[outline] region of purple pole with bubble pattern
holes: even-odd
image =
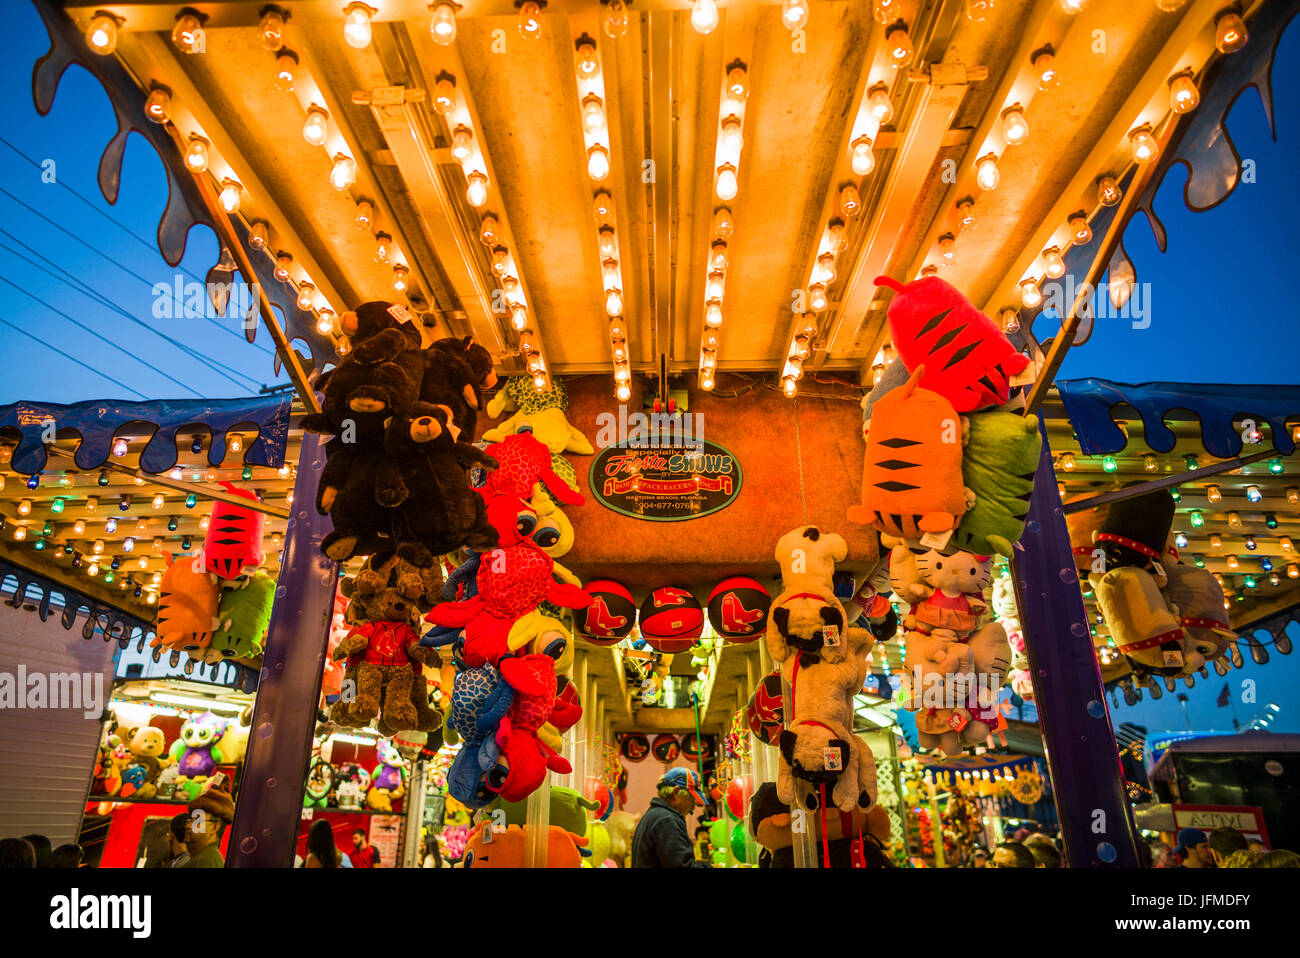
[[[1070,867],[1139,867],[1137,841],[1100,672],[1096,658],[1045,430],[1039,417],[1043,441],[1024,534],[1013,561],[1013,575],[1051,783]]]
[[[320,435],[304,434],[273,611],[264,651],[263,662],[225,867],[292,867],[301,817],[304,782],[311,751],[338,569],[320,550],[321,540],[333,529],[330,519],[317,513],[315,506],[317,488],[325,458]]]

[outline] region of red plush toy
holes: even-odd
[[[576,691],[565,701],[557,695],[557,681],[552,657],[542,654],[532,654],[506,660],[516,677],[527,676],[527,692],[511,683],[515,691],[508,714],[502,719],[496,733],[496,741],[500,748],[499,764],[506,767],[505,777],[496,790],[507,801],[521,801],[539,787],[548,769],[565,775],[572,772],[572,765],[538,738],[537,730],[548,721],[561,733],[571,727],[581,718],[582,710],[576,703]]]
[[[973,306],[957,289],[937,277],[927,277],[905,284],[886,276],[878,276],[874,283],[897,291],[886,312],[894,344],[909,373],[923,365],[927,368],[919,385],[945,397],[959,414],[1006,403],[1010,393],[1010,378],[1027,368],[1029,358],[1017,352],[994,322]]]
[[[500,535],[500,546],[482,555],[476,578],[479,593],[471,598],[437,605],[426,617],[426,622],[445,627],[464,628],[465,638],[463,660],[470,669],[490,664],[499,668],[503,676],[520,693],[537,693],[542,690],[531,684],[527,674],[515,674],[519,659],[507,659],[509,630],[519,618],[535,609],[542,601],[568,608],[587,608],[593,598],[576,585],[555,582],[553,575],[553,560],[529,537],[536,515],[526,502],[506,494],[489,497],[487,512],[489,521]]]
[[[488,500],[497,495],[507,495],[527,501],[532,499],[535,485],[540,482],[561,502],[573,505],[584,505],[585,499],[553,471],[550,448],[529,433],[517,433],[487,447],[484,453],[498,461],[499,467],[487,476],[486,484],[478,489]]]
[[[264,518],[262,513],[218,500],[213,504],[209,525],[202,550],[205,570],[224,580],[230,580],[253,572],[263,564],[265,558],[262,546]],[[223,481],[219,484],[230,494],[258,502],[256,494],[250,490],[242,489],[227,481]]]

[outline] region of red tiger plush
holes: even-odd
[[[897,291],[886,312],[894,345],[908,370],[914,373],[922,364],[927,368],[919,385],[945,397],[959,414],[1006,403],[1010,394],[1010,378],[1027,368],[1029,358],[1017,352],[994,322],[972,305],[957,289],[937,277],[927,277],[905,284],[886,276],[878,276],[874,283]]]
[[[262,513],[217,500],[213,507],[202,551],[205,570],[225,580],[234,579],[243,574],[250,574],[264,563],[264,554],[262,546],[264,517]],[[223,481],[219,484],[230,493],[257,502],[257,497],[252,491],[238,488],[228,481]]]

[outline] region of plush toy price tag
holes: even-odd
[[[824,766],[827,771],[842,771],[842,758],[840,749],[832,747],[828,747],[824,749]]]
[[[1183,665],[1183,657],[1181,651],[1177,649],[1163,650],[1163,661],[1165,666],[1175,667],[1179,667]]]
[[[399,303],[388,306],[387,311],[399,324],[410,324],[419,332],[421,340],[421,349],[426,348],[435,341],[435,335],[433,330],[426,326],[412,310],[404,304]]]
[[[961,711],[955,711],[950,718],[948,723],[955,731],[960,731],[965,727],[969,720],[967,716],[963,715]]]
[[[494,840],[495,828],[495,824],[490,821],[483,826],[481,837],[482,844],[486,845],[491,844]]]
[[[841,636],[839,626],[834,624],[827,624],[823,629],[823,643],[826,648],[836,648],[840,646],[841,642]]]
[[[952,535],[952,529],[939,533],[927,533],[921,537],[920,543],[930,549],[941,550],[947,547]]]

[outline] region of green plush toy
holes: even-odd
[[[1022,535],[1041,447],[1041,437],[1036,419],[1027,419],[1012,412],[992,411],[969,415],[969,438],[962,461],[963,483],[975,493],[975,505],[962,516],[953,538],[956,548],[979,555],[999,554],[1010,557],[1014,545]]]
[[[588,823],[587,812],[598,807],[598,803],[585,798],[575,790],[554,785],[550,791],[549,825],[558,826],[579,837],[587,836]],[[498,797],[487,806],[489,816],[496,808],[505,812],[505,824],[522,826],[526,823],[527,801],[507,802]]]
[[[504,412],[521,411],[527,413],[549,408],[567,409],[568,403],[567,391],[560,379],[552,377],[549,390],[538,392],[531,377],[521,375],[509,378],[504,385],[489,401],[486,410],[489,417],[496,419]]]
[[[218,614],[219,626],[207,648],[194,653],[202,656],[204,661],[211,664],[231,659],[246,659],[261,654],[271,615],[276,587],[275,579],[260,569],[243,587],[225,592],[221,596]]]

